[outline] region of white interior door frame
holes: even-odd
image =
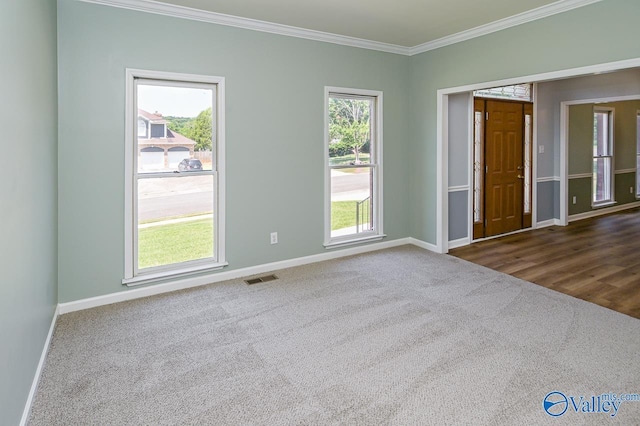
[[[449,120],[448,115],[448,99],[450,95],[468,92],[489,87],[496,87],[519,84],[545,82],[555,80],[626,69],[640,67],[640,58],[624,60],[543,73],[453,87],[437,90],[437,119],[436,198],[437,211],[436,218],[436,248],[438,253],[447,253],[449,240],[448,223],[448,146],[449,142],[448,133]],[[568,151],[565,132],[561,131],[561,137],[566,139],[563,145],[561,140],[560,159],[560,223],[564,225],[568,224],[568,207],[567,203],[568,179]],[[562,107],[561,113],[566,121],[568,111]],[[537,151],[536,135],[534,133],[534,158]],[[532,179],[532,184],[537,185],[536,181]],[[471,173],[469,179],[472,179]]]
[[[561,185],[560,204],[560,224],[565,227],[569,222],[569,215],[568,210],[569,202],[568,198],[569,164],[569,112],[570,106],[584,104],[603,103],[638,100],[640,96],[636,95],[629,95],[627,96],[603,97],[570,101],[564,101],[560,103],[560,151],[561,155],[560,170]],[[615,164],[612,164],[612,169],[615,169]]]

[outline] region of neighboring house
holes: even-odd
[[[196,142],[172,130],[167,127],[167,122],[159,112],[151,113],[138,108],[138,133],[139,165],[141,169],[150,170],[154,170],[170,168],[177,168],[179,162],[186,158],[191,158],[194,153],[194,149]]]

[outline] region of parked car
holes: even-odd
[[[178,165],[178,170],[182,172],[187,171],[201,171],[202,169],[202,164],[200,160],[196,159],[183,159]]]

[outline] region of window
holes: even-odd
[[[524,112],[524,171],[523,175],[524,177],[523,200],[524,202],[523,211],[525,215],[532,213],[532,187],[531,183],[532,153],[532,138],[533,134],[532,111],[532,105],[525,105]]]
[[[326,173],[325,246],[329,247],[360,242],[365,240],[380,239],[384,236],[382,232],[382,92],[365,90],[334,88],[326,87],[325,92],[325,151]]]
[[[482,110],[478,110],[478,106],[475,106],[474,113],[474,155],[473,166],[474,176],[473,203],[474,207],[473,211],[474,223],[480,223],[483,221],[482,212],[483,208],[482,203],[482,192],[483,166],[482,156],[483,152],[483,137],[484,133],[483,128],[485,114],[484,111],[484,103],[482,103]]]
[[[150,127],[151,127],[151,138],[165,138],[166,136],[166,128],[165,123],[160,124],[152,123]]]
[[[612,168],[613,162],[613,119],[614,113],[613,109],[605,108],[594,108],[593,167],[592,200],[593,207],[598,206],[607,205],[613,203],[613,172]]]
[[[517,85],[505,86],[478,90],[473,92],[473,97],[478,97],[502,99],[506,99],[519,100],[531,102],[533,101],[532,86],[531,84],[519,84]]]
[[[141,118],[138,118],[137,123],[138,121],[138,126],[137,135],[138,139],[143,138],[147,138],[147,124],[145,120]]]
[[[640,199],[640,109],[636,114],[636,140],[637,148],[636,169],[636,197]]]
[[[135,70],[127,70],[126,172],[125,207],[125,274],[123,284],[134,285],[169,279],[203,271],[219,269],[225,265],[224,240],[224,78]]]

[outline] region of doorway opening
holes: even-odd
[[[424,247],[440,253],[447,253],[449,249],[470,244],[473,238],[473,203],[472,180],[473,165],[472,148],[463,152],[454,152],[455,146],[451,144],[451,118],[450,103],[457,95],[472,97],[472,92],[488,87],[498,87],[532,81],[536,88],[536,121],[545,121],[545,128],[534,123],[533,158],[533,191],[532,221],[535,228],[554,225],[564,226],[568,224],[568,173],[569,169],[566,122],[568,114],[568,102],[599,98],[606,96],[626,95],[637,92],[637,70],[640,65],[640,58],[628,59],[559,70],[450,87],[437,90],[436,153],[435,167],[436,179],[435,243],[425,242]],[[466,185],[451,180],[450,171],[452,167],[464,161],[465,156],[468,160],[466,171],[470,171]],[[468,197],[456,206],[452,206],[451,190],[466,191]],[[464,221],[468,226],[467,232],[451,233],[462,229],[454,214],[461,211],[469,212]],[[571,85],[558,92],[555,86],[556,82],[561,83],[566,79]],[[545,102],[539,97],[540,83],[546,87]],[[473,132],[472,119],[462,121],[467,124],[469,135]],[[473,102],[469,101],[467,110],[470,115],[473,111]],[[543,154],[543,170],[541,175],[539,157]],[[551,156],[544,152],[545,145],[550,148]],[[473,139],[468,137],[468,146],[473,146]],[[543,144],[535,141],[542,138]],[[626,83],[620,87],[621,79]]]

